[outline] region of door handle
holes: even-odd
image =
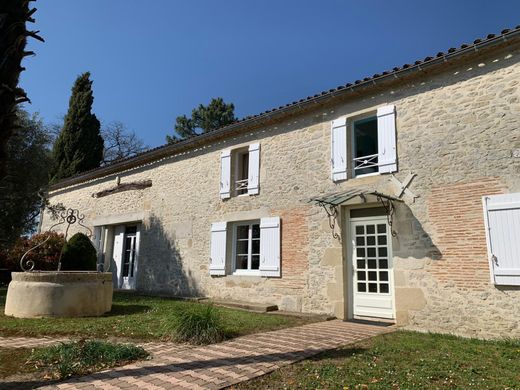
[[[498,266],[498,258],[493,254],[492,253],[491,259],[496,266]]]

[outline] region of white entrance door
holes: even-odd
[[[118,288],[125,289],[135,289],[135,284],[137,272],[137,264],[139,251],[140,231],[140,227],[137,223],[136,225],[116,226],[114,237],[114,261],[116,265],[116,269],[113,271],[117,273]]]
[[[353,312],[354,316],[376,317],[394,319],[394,300],[392,259],[390,230],[385,216],[381,217],[351,218],[351,241],[353,269]]]

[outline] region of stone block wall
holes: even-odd
[[[143,213],[143,226],[138,286],[141,290],[186,295],[199,295],[277,304],[287,310],[334,314],[343,319],[349,315],[347,299],[351,286],[347,277],[346,243],[333,239],[324,210],[307,203],[310,197],[337,191],[369,186],[387,193],[396,193],[397,189],[387,175],[351,179],[334,184],[330,178],[330,121],[342,116],[348,116],[386,104],[396,104],[398,171],[395,175],[401,182],[411,171],[417,174],[410,186],[418,199],[405,195],[394,216],[394,226],[399,235],[393,239],[396,318],[398,323],[416,329],[448,332],[482,337],[520,335],[520,290],[513,288],[496,287],[490,283],[483,226],[481,197],[485,195],[520,191],[520,158],[513,157],[513,151],[520,148],[520,47],[512,45],[492,52],[477,53],[437,71],[395,81],[392,85],[359,93],[334,106],[324,106],[277,123],[123,172],[51,192],[51,201],[82,209],[90,221],[130,213]],[[276,215],[282,219],[282,278],[268,278],[237,276],[209,277],[210,226],[212,222],[254,219]],[[256,196],[234,197],[224,201],[219,198],[220,151],[245,146],[254,142],[260,142],[260,193]],[[114,186],[117,175],[122,183],[150,179],[154,184],[145,190],[124,192],[97,199],[91,194]],[[336,228],[341,235],[343,227],[341,217]],[[44,218],[44,227],[50,225],[48,218]]]

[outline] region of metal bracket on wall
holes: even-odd
[[[333,238],[339,240],[337,241],[341,242],[341,236],[335,231],[335,227],[337,223],[337,218],[339,213],[338,210],[337,206],[322,202],[317,202],[318,205],[322,207],[325,211],[328,217],[329,226],[331,229]]]
[[[414,200],[420,196],[415,195],[408,187],[409,187],[412,181],[417,175],[416,173],[412,172],[410,172],[403,181],[404,182],[400,182],[393,174],[390,177],[391,181],[398,186],[399,190],[397,194],[397,198],[401,199],[403,195],[407,195],[412,198],[412,202],[416,202]]]
[[[397,236],[397,232],[393,229],[393,216],[395,212],[395,207],[391,199],[387,199],[386,203],[385,201],[382,197],[378,195],[377,199],[382,205],[385,209],[386,210],[387,220],[390,230],[392,237],[396,237]]]

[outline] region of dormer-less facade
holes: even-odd
[[[281,310],[332,314],[340,318],[378,319],[417,329],[483,337],[520,335],[517,318],[520,312],[520,129],[520,29],[515,29],[431,58],[246,119],[224,128],[62,181],[50,188],[50,202],[80,209],[93,229],[100,262],[110,263],[116,288],[184,296],[204,296],[219,299],[277,304]],[[43,230],[52,224],[47,215],[43,218]]]

